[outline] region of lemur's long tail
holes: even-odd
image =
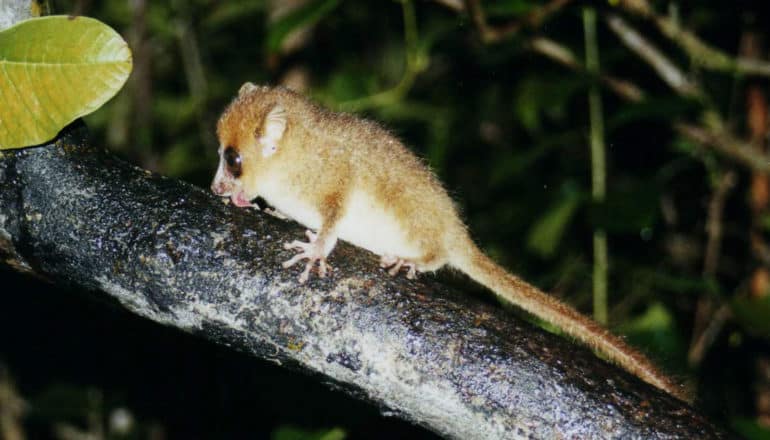
[[[684,401],[690,401],[684,389],[657,369],[646,357],[602,326],[554,297],[546,294],[503,269],[482,252],[469,238],[466,243],[450,252],[451,258],[449,264],[463,272],[479,283],[483,285],[505,300],[541,319],[555,325],[567,334],[607,357],[611,361],[647,382]]]

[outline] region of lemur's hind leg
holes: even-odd
[[[402,258],[389,255],[382,255],[380,262],[380,266],[384,268],[389,268],[388,273],[392,276],[397,275],[403,267],[408,268],[407,275],[407,279],[415,279],[418,272],[428,272],[437,270],[446,263],[436,256],[437,254],[431,252],[420,258],[415,260]]]
[[[386,255],[382,255],[380,262],[380,266],[383,268],[389,268],[388,273],[392,276],[398,275],[402,267],[408,268],[407,277],[409,279],[413,279],[416,277],[417,269],[416,263],[397,257]]]

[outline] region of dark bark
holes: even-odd
[[[53,145],[4,152],[0,158],[0,258],[9,265],[113,297],[134,313],[319,377],[363,399],[452,439],[529,438],[721,438],[727,435],[690,407],[595,357],[590,351],[543,331],[506,312],[455,291],[427,276],[418,281],[390,277],[377,267],[376,256],[341,242],[330,257],[335,269],[330,279],[312,279],[306,286],[296,284],[299,267],[284,271],[279,264],[293,253],[282,248],[283,242],[303,237],[303,227],[264,214],[227,205],[204,189],[138,169],[90,145],[85,127],[79,122],[66,129]]]

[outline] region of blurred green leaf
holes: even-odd
[[[693,112],[699,108],[699,104],[692,100],[675,96],[670,97],[656,98],[649,98],[637,103],[629,103],[623,106],[616,112],[607,115],[607,122],[606,124],[607,132],[611,132],[615,129],[629,123],[643,120],[652,121],[662,121],[667,122],[673,119]]]
[[[265,1],[254,1],[246,2],[240,1],[238,2],[220,2],[216,3],[216,9],[204,19],[203,24],[204,26],[213,30],[223,28],[230,25],[235,22],[248,19],[253,19],[253,15],[265,9]]]
[[[538,2],[534,2],[529,0],[498,0],[489,2],[483,2],[484,10],[487,16],[491,17],[516,16],[520,16],[529,13],[537,6],[539,6]]]
[[[277,428],[272,434],[270,439],[275,440],[344,440],[347,435],[343,429],[339,428],[335,428],[328,430],[308,431],[289,426]]]
[[[731,303],[733,313],[735,318],[748,333],[759,337],[770,338],[770,307],[770,296],[766,296],[762,298],[752,298],[740,296],[733,299]]]
[[[507,179],[523,175],[527,175],[535,164],[554,150],[559,149],[563,149],[565,145],[572,145],[581,142],[583,138],[583,134],[576,131],[565,131],[552,134],[544,134],[538,138],[538,142],[528,148],[521,150],[516,149],[507,154],[499,154],[491,165],[489,181],[492,186],[506,183]]]
[[[527,77],[519,81],[514,98],[514,111],[520,123],[531,133],[539,133],[543,123],[542,119],[544,115],[554,120],[563,120],[568,114],[567,105],[574,94],[583,90],[588,82],[582,78],[568,78],[539,75]]]
[[[174,24],[178,22],[180,18],[180,11],[175,6],[175,2],[149,2],[148,7],[148,12],[146,16],[146,24],[148,29],[155,39],[169,43],[177,39],[176,26],[169,24]]]
[[[632,182],[612,188],[608,193],[604,203],[592,205],[590,216],[593,225],[601,228],[610,233],[637,233],[644,228],[653,227],[659,215],[660,195],[659,188],[654,183],[646,182]]]
[[[561,199],[544,214],[540,218],[529,231],[527,239],[527,248],[543,258],[548,258],[553,256],[562,238],[566,229],[573,217],[582,200],[580,193],[576,191],[568,191]]]
[[[316,0],[288,14],[284,17],[272,24],[268,30],[267,39],[267,47],[269,52],[274,53],[278,51],[286,37],[294,31],[303,27],[309,26],[319,21],[334,10],[339,4],[340,0]]]
[[[706,279],[700,276],[671,275],[659,270],[647,269],[649,270],[637,270],[638,274],[649,277],[656,288],[668,290],[678,293],[682,293],[699,294],[704,293],[718,295],[720,292],[718,284],[712,279]]]
[[[769,214],[765,214],[760,217],[760,223],[762,227],[765,231],[770,231],[770,216]]]
[[[189,158],[195,154],[194,149],[197,145],[190,143],[186,143],[178,142],[170,149],[166,153],[163,158],[164,170],[165,173],[172,176],[181,176],[191,172],[200,166],[198,162],[189,160]]]
[[[332,76],[323,95],[318,97],[329,105],[333,105],[365,96],[377,88],[377,83],[374,75],[370,72],[361,72],[354,69],[348,70],[340,70]]]
[[[770,429],[759,424],[756,420],[739,417],[733,419],[731,424],[734,430],[747,440],[770,440]]]
[[[113,29],[97,20],[86,17],[51,16],[27,20],[0,32],[0,67],[5,75],[0,83],[0,141],[0,149],[15,148],[38,144],[53,138],[65,126],[74,120],[99,108],[122,88],[132,68],[131,52],[126,42]]]
[[[175,133],[181,128],[194,121],[197,116],[197,109],[195,104],[189,96],[185,96],[181,97],[172,95],[159,94],[155,97],[154,106],[154,112],[158,117],[167,122],[165,128],[168,132]]]
[[[619,327],[624,333],[657,333],[666,332],[673,326],[673,318],[669,311],[660,303],[656,303],[649,307],[645,313],[632,320],[625,323]]]
[[[670,147],[675,151],[676,151],[688,154],[693,154],[701,146],[698,143],[686,137],[681,136],[676,138],[670,143]]]
[[[678,334],[672,312],[664,304],[657,302],[649,306],[643,314],[617,326],[617,330],[628,337],[633,344],[643,347],[660,354],[659,358],[663,359],[667,365],[674,366],[679,360],[682,365],[684,361],[683,355],[686,351],[685,343]]]
[[[69,384],[56,384],[46,389],[38,396],[33,399],[31,407],[33,411],[31,415],[35,418],[51,420],[56,420],[67,419],[71,420],[84,418],[89,412],[95,410],[94,405],[95,401],[94,396],[95,391]]]

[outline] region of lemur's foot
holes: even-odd
[[[272,216],[282,220],[287,220],[289,217],[284,214],[276,209],[267,207],[263,209],[264,212]]]
[[[308,261],[303,272],[299,275],[299,283],[304,284],[309,278],[310,272],[318,261],[318,273],[321,278],[325,277],[331,266],[326,263],[326,258],[324,254],[323,243],[317,239],[317,235],[308,229],[305,234],[308,238],[309,242],[302,242],[298,240],[283,244],[286,250],[293,249],[301,251],[287,261],[283,262],[282,266],[286,268],[290,267],[302,260],[307,259]]]
[[[388,273],[392,276],[397,275],[400,271],[402,267],[408,268],[407,277],[408,279],[412,279],[416,278],[416,272],[417,272],[415,263],[404,259],[392,256],[386,255],[381,256],[380,265],[383,268],[389,268]]]

